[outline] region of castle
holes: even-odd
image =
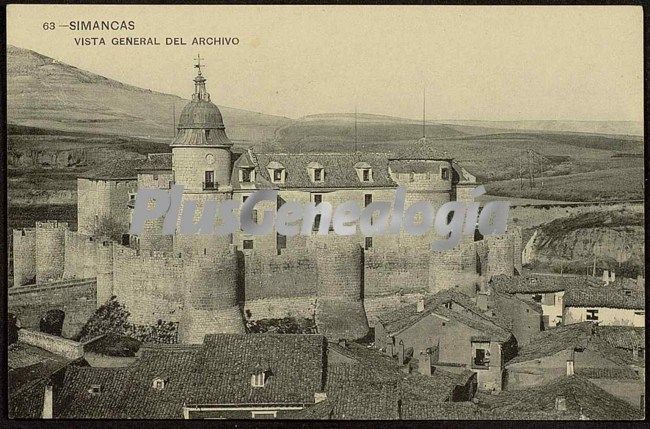
[[[138,187],[169,189],[174,184],[184,185],[183,199],[197,202],[195,221],[207,201],[231,199],[243,201],[257,189],[278,189],[278,202],[257,204],[258,213],[268,210],[275,212],[285,202],[328,202],[334,205],[353,200],[366,206],[374,201],[393,201],[397,186],[407,189],[406,204],[424,200],[437,208],[449,201],[473,202],[472,191],[477,185],[476,178],[447,156],[420,156],[413,158],[382,153],[274,153],[250,149],[240,153],[233,151],[218,107],[212,103],[200,67],[191,101],[182,109],[170,153],[150,154],[146,160],[116,160],[78,177],[78,231],[71,231],[65,223],[54,221],[36,223],[36,227],[13,231],[14,285],[40,284],[65,279],[96,279],[97,306],[114,296],[129,310],[132,324],[152,325],[162,321],[178,323],[178,341],[185,343],[201,343],[206,333],[245,333],[245,321],[289,316],[315,319],[319,332],[333,338],[357,339],[366,335],[378,311],[407,297],[459,286],[474,294],[480,279],[521,270],[521,230],[511,228],[504,236],[466,237],[452,251],[430,252],[430,242],[435,239],[433,231],[421,236],[398,234],[373,237],[321,235],[286,237],[277,233],[253,236],[241,231],[225,236],[185,235],[162,236],[162,218],[147,222],[143,233],[135,237],[127,234]],[[120,240],[101,238],[107,224],[122,234]]]

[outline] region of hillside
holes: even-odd
[[[8,45],[7,50],[7,76],[8,122],[14,124],[56,130],[111,134],[152,139],[169,139],[172,135],[173,105],[177,116],[187,101],[179,97],[130,86],[77,68],[32,51]],[[220,106],[230,138],[239,141],[263,141],[273,137],[275,129],[290,123],[291,119]]]
[[[630,207],[620,210],[604,210],[559,218],[545,224],[538,228],[525,247],[525,253],[531,266],[537,269],[544,268],[560,271],[582,274],[593,269],[594,257],[596,262],[597,270],[607,269],[616,271],[619,276],[634,277],[644,272],[645,259],[644,246],[644,215],[642,206]]]

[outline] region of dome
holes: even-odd
[[[189,102],[183,109],[180,115],[178,126],[178,129],[225,129],[223,119],[219,108],[215,104],[208,100],[201,99],[197,99]]]

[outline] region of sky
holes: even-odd
[[[196,6],[8,5],[7,10],[7,42],[124,83],[188,98],[193,91],[194,59],[199,52],[204,59],[208,90],[216,104],[295,118],[310,114],[353,112],[356,104],[359,112],[421,119],[423,91],[427,96],[427,120],[552,120],[643,121],[643,19],[641,6],[527,6],[523,7],[435,6]],[[133,20],[136,27],[131,31],[75,31],[57,25],[86,20]],[[113,37],[157,37],[162,46],[112,46]],[[192,37],[220,37],[238,37],[237,46],[191,46]],[[74,37],[105,37],[106,46],[76,46]],[[165,46],[165,37],[182,37],[187,46]],[[45,22],[55,22],[55,30],[42,29]]]

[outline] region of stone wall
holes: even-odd
[[[24,329],[20,329],[18,332],[18,340],[22,342],[48,351],[72,360],[77,359],[82,357],[84,353],[82,344],[71,340],[43,333]]]
[[[72,280],[40,285],[29,285],[11,288],[8,295],[8,305],[9,311],[17,316],[22,327],[38,329],[40,320],[48,310],[58,309],[65,311],[65,316],[62,336],[67,337],[73,337],[96,309],[96,279],[84,279],[82,280]]]
[[[315,296],[318,289],[319,278],[316,263],[312,255],[304,251],[285,249],[278,255],[264,255],[254,251],[247,255],[244,260],[245,278],[245,286],[244,297],[246,301],[262,299]]]
[[[379,250],[375,248],[366,250],[364,262],[364,287],[363,291],[364,297],[384,296],[398,292],[409,293],[428,291],[429,265],[429,253],[404,246],[399,246],[394,250]]]
[[[65,262],[65,234],[69,224],[55,221],[48,221],[46,222],[36,222],[35,245],[36,281],[38,283],[62,279],[63,277]]]
[[[34,283],[36,280],[36,230],[31,228],[29,229],[13,230],[13,264],[14,286],[20,286],[25,284]]]
[[[80,178],[77,181],[77,213],[78,231],[85,235],[93,235],[96,227],[105,218],[109,218],[121,226],[126,234],[130,221],[129,194],[137,192],[137,180],[133,179],[117,180],[99,180]]]

